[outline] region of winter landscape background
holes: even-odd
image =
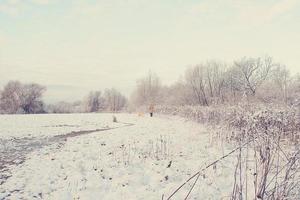
[[[269,200],[300,199],[300,92],[299,17],[300,3],[294,0],[246,1],[227,0],[221,1],[148,1],[65,0],[2,0],[0,4],[0,200],[27,199],[230,199],[265,199]]]

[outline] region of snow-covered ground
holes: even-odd
[[[112,127],[118,125],[112,123],[112,114],[53,114],[27,115],[0,115],[0,139],[7,139],[23,137],[38,137],[60,135],[68,133],[72,131],[89,130],[107,127]]]
[[[27,137],[40,138],[66,134],[75,131],[93,130],[112,127],[116,128],[79,135],[75,137],[63,137],[50,143],[43,143],[39,146],[27,152],[25,162],[8,166],[11,176],[0,187],[0,199],[119,199],[162,199],[162,194],[166,200],[174,190],[194,173],[228,152],[232,149],[220,140],[216,140],[211,132],[201,125],[178,117],[158,116],[151,118],[147,116],[139,116],[135,114],[116,114],[118,121],[124,123],[112,123],[112,114],[73,114],[71,115],[31,115],[1,116],[0,137],[4,141]],[[191,194],[189,199],[228,199],[231,194],[236,156],[233,154],[220,162],[215,166],[211,167],[204,171]],[[189,190],[192,182],[179,191],[172,199],[183,199]]]

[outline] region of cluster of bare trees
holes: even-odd
[[[0,94],[0,112],[3,113],[13,114],[18,113],[22,114],[37,113],[43,113],[44,111],[44,104],[42,100],[41,99],[43,93],[45,92],[46,88],[38,84],[23,84],[17,81],[11,81],[6,84],[6,85],[3,90]]]
[[[104,93],[104,97],[105,107],[106,110],[114,112],[119,111],[123,109],[124,109],[127,104],[127,98],[120,93],[120,92],[113,88],[111,89],[106,89]]]
[[[47,113],[80,113],[84,111],[84,109],[82,107],[82,102],[80,101],[71,102],[60,101],[60,102],[53,104],[51,104],[47,105],[45,109]]]
[[[101,95],[101,91],[91,91],[83,102],[84,110],[87,112],[96,112],[100,110],[104,109],[104,99]]]
[[[145,77],[138,80],[136,88],[131,96],[130,106],[137,107],[153,104],[158,105],[170,105],[174,106],[191,105],[197,105],[208,106],[218,104],[234,104],[243,101],[255,101],[279,103],[292,104],[299,104],[300,94],[300,76],[296,75],[292,76],[286,66],[275,62],[270,56],[255,58],[247,58],[245,57],[230,64],[216,61],[214,60],[190,67],[185,72],[184,79],[177,82],[169,86],[162,85],[160,79],[155,73],[149,72]],[[124,109],[127,105],[127,98],[115,89],[106,89],[103,93],[100,91],[91,91],[86,98],[81,101],[71,103],[65,102],[59,102],[53,105],[47,105],[46,107],[41,99],[46,88],[37,84],[23,84],[17,81],[10,81],[4,88],[0,95],[0,113],[41,113],[45,112],[61,113],[109,111],[114,112]]]
[[[149,72],[146,77],[142,78],[137,81],[137,85],[136,89],[132,95],[132,101],[135,105],[139,106],[147,104],[157,104],[161,102],[162,88],[162,86],[159,78],[155,73]]]
[[[120,92],[113,88],[109,89],[106,89],[102,95],[101,91],[91,91],[84,101],[83,100],[84,111],[87,112],[92,112],[105,111],[116,112],[121,110],[126,106],[127,102],[127,101],[126,97],[121,94]]]
[[[57,103],[47,105],[43,102],[42,97],[45,91],[46,91],[46,87],[40,85],[35,83],[29,84],[24,84],[18,81],[9,81],[4,87],[2,91],[0,91],[0,114],[23,114],[46,113],[69,113],[92,112],[117,112],[125,108],[127,104],[127,99],[120,92],[115,89],[106,89],[103,94],[99,91],[92,91],[81,101],[69,102],[61,101]]]
[[[137,82],[137,86],[132,99],[132,103],[137,106],[144,105],[151,103],[163,105],[196,105],[209,106],[213,104],[233,104],[242,101],[256,101],[292,104],[299,99],[300,81],[299,75],[291,76],[288,70],[284,65],[274,62],[271,57],[267,56],[266,57],[250,58],[245,57],[230,64],[220,62],[212,60],[189,68],[185,71],[185,78],[170,86],[162,86],[158,77],[151,72],[144,78]]]
[[[64,102],[59,102],[55,104],[49,105],[47,107],[47,112],[52,113],[70,113],[93,112],[117,112],[122,110],[126,107],[127,103],[127,100],[125,96],[121,94],[118,90],[117,90],[113,88],[111,89],[105,89],[103,95],[101,91],[90,91],[88,95],[81,101],[77,101],[72,103]]]

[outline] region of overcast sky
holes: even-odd
[[[36,82],[47,86],[48,90],[44,99],[48,102],[54,102],[60,100],[70,101],[80,99],[91,90],[114,87],[128,94],[133,90],[137,79],[144,75],[150,70],[157,73],[166,84],[176,81],[188,66],[214,59],[225,61],[230,61],[246,56],[254,57],[258,56],[269,55],[273,57],[275,61],[285,63],[292,72],[300,72],[300,0],[295,0],[0,0],[0,88],[10,80],[19,80],[25,82]]]

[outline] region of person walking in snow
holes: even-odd
[[[153,117],[154,109],[154,105],[152,104],[150,104],[149,109],[150,117]]]

